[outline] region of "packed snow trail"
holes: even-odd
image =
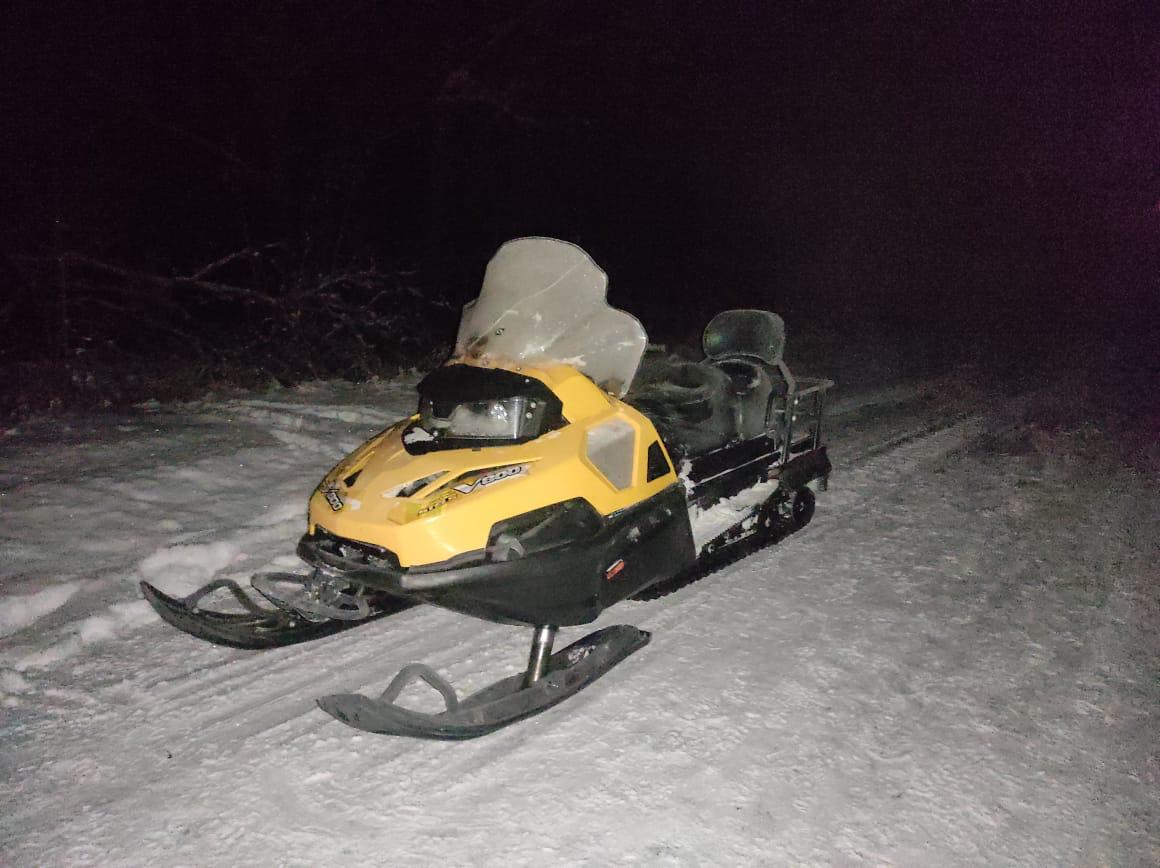
[[[653,631],[653,643],[586,692],[537,718],[471,743],[445,744],[361,735],[318,712],[312,698],[339,689],[376,693],[407,662],[422,659],[468,692],[523,666],[527,633],[424,606],[305,646],[247,653],[205,645],[162,624],[135,595],[135,580],[145,576],[174,591],[291,562],[307,491],[338,457],[411,406],[406,383],[359,389],[331,385],[114,421],[84,420],[71,443],[32,427],[3,441],[3,538],[0,661],[0,862],[7,864],[594,864],[1153,864],[1160,861],[1156,569],[1160,514],[1155,478],[1122,468],[1097,445],[1028,427],[1016,401],[984,416],[981,402],[898,386],[842,397],[828,426],[836,473],[808,529],[661,600],[618,605],[593,625],[562,631],[561,642],[619,621]],[[417,689],[402,698],[421,707],[438,699]]]

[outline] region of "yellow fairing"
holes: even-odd
[[[660,440],[651,422],[635,409],[600,390],[593,382],[569,366],[534,369],[491,365],[541,380],[561,399],[566,426],[520,445],[434,451],[415,456],[405,450],[401,437],[410,420],[404,420],[365,444],[331,471],[309,500],[310,531],[319,526],[338,536],[384,547],[395,553],[403,567],[437,563],[459,554],[484,549],[494,522],[565,500],[582,496],[604,516],[649,498],[677,481],[666,453],[664,472],[648,482],[648,449]],[[341,506],[336,511],[328,501],[328,496]]]

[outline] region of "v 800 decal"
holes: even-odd
[[[528,469],[528,465],[521,464],[503,468],[484,474],[471,483],[462,483],[452,486],[454,490],[464,495],[470,494],[478,488],[485,487],[516,476],[525,474]]]
[[[340,511],[344,505],[341,495],[336,485],[333,485],[321,490],[329,505],[333,511]]]
[[[470,482],[465,481],[457,484],[448,489],[436,494],[431,501],[425,504],[417,511],[416,515],[425,515],[440,509],[449,503],[478,490],[528,473],[530,465],[522,464],[500,468],[489,472],[485,472]]]

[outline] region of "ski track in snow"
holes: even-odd
[[[358,733],[315,709],[313,698],[334,691],[379,692],[403,663],[423,659],[467,693],[523,665],[527,632],[423,607],[305,645],[256,653],[212,647],[164,626],[135,594],[139,577],[185,592],[216,575],[240,578],[270,565],[290,566],[308,491],[340,455],[411,408],[406,388],[386,386],[369,396],[347,387],[317,386],[279,399],[234,400],[165,418],[160,434],[138,437],[122,430],[94,451],[50,446],[57,460],[43,470],[28,449],[5,445],[1,624],[12,628],[0,642],[0,863],[16,865],[747,864],[1154,864],[1160,860],[1155,659],[1129,642],[1139,623],[1157,528],[1155,489],[1124,475],[1092,480],[1067,462],[1039,464],[977,447],[995,422],[894,387],[837,401],[829,436],[835,471],[810,528],[663,599],[617,606],[592,625],[562,630],[561,645],[598,626],[626,621],[654,632],[651,644],[571,701],[505,731],[466,743],[417,742]],[[434,695],[413,688],[402,699],[429,708]],[[182,420],[211,435],[202,451]]]

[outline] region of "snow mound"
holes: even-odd
[[[157,550],[140,563],[138,570],[143,578],[168,594],[187,594],[210,581],[215,574],[245,557],[234,543],[223,541],[211,543],[169,546]]]
[[[144,600],[134,600],[110,606],[104,614],[93,615],[80,621],[77,627],[77,636],[82,644],[91,644],[116,638],[128,628],[150,623],[154,620],[151,607]]]
[[[69,625],[70,636],[48,647],[26,653],[14,659],[12,664],[17,673],[33,669],[42,669],[58,664],[67,659],[81,654],[90,646],[122,637],[133,628],[152,622],[154,618],[153,610],[144,600],[122,602],[111,606],[102,613],[91,615]]]
[[[21,694],[30,691],[32,687],[29,681],[21,674],[15,670],[7,669],[0,669],[0,692],[8,694]]]
[[[31,594],[7,596],[0,603],[0,637],[11,635],[23,629],[45,615],[61,607],[79,590],[79,582],[69,582],[53,586]]]

